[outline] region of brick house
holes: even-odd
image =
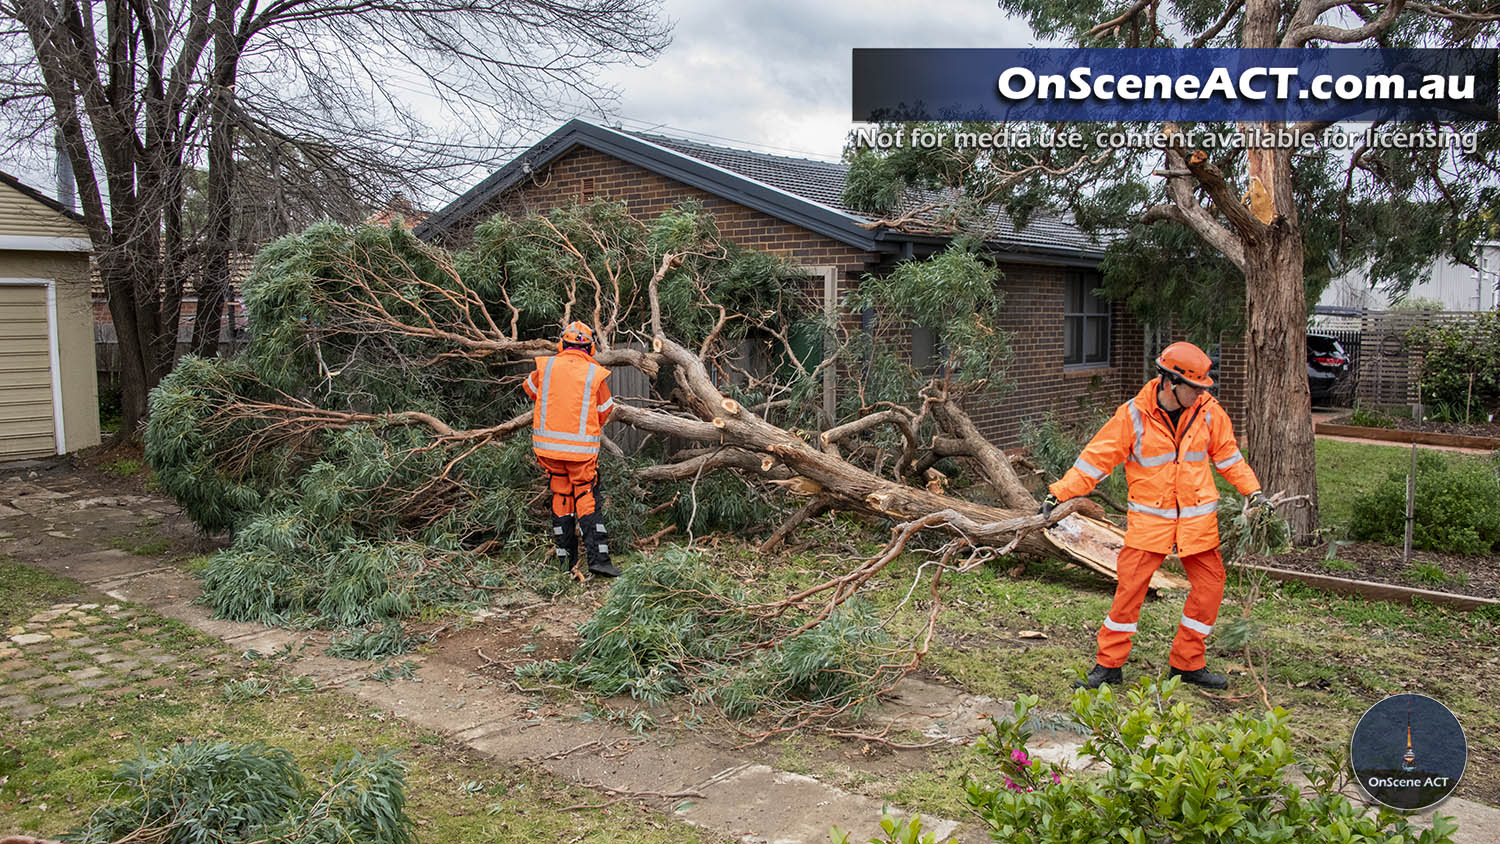
[[[498,213],[521,214],[594,199],[624,202],[636,217],[649,218],[684,200],[696,200],[714,215],[722,237],[743,246],[778,255],[806,269],[810,280],[807,293],[830,309],[868,273],[883,274],[902,259],[927,257],[947,245],[947,237],[869,226],[875,218],[842,205],[845,165],[712,146],[690,141],[609,128],[573,119],[415,228],[418,237],[461,246],[479,222]],[[1088,418],[1094,407],[1113,409],[1155,373],[1150,361],[1167,338],[1143,330],[1124,306],[1094,295],[1103,246],[1063,219],[1040,217],[1018,231],[999,213],[988,244],[1003,273],[996,290],[1002,294],[1014,361],[1006,374],[1014,389],[1001,400],[969,399],[967,408],[986,436],[1004,447],[1016,447],[1021,423],[1051,411],[1067,422]],[[936,337],[917,326],[903,341],[918,362],[935,351]],[[1224,348],[1221,368],[1244,370],[1237,348]],[[1220,398],[1235,415],[1242,397],[1221,391]],[[843,315],[857,329],[860,314]]]

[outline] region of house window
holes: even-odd
[[[935,374],[943,360],[944,355],[940,345],[938,332],[933,329],[914,325],[912,329],[912,347],[911,351],[913,368],[923,376],[930,377]]]
[[[1109,342],[1111,323],[1109,301],[1094,292],[1101,280],[1095,272],[1069,271],[1065,277],[1064,329],[1064,365],[1072,367],[1107,365],[1109,361]]]

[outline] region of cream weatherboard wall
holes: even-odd
[[[57,454],[98,444],[100,440],[89,273],[89,243],[85,229],[77,221],[6,183],[0,183],[0,461]]]

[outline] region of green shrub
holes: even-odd
[[[340,762],[320,780],[329,784],[325,789],[312,789],[287,751],[262,745],[188,742],[125,763],[114,776],[126,802],[94,811],[86,825],[68,838],[81,841],[149,840],[161,844],[247,844],[270,841],[294,841],[315,844],[356,841],[371,844],[415,844],[412,822],[405,813],[405,767],[393,757],[384,754],[368,759],[355,755]]]
[[[1404,815],[1384,807],[1372,815],[1339,793],[1341,768],[1335,765],[1303,765],[1310,784],[1301,788],[1286,775],[1295,761],[1286,714],[1279,707],[1259,718],[1237,713],[1224,721],[1196,724],[1187,703],[1170,701],[1180,682],[1174,679],[1160,685],[1144,681],[1118,695],[1107,686],[1095,693],[1080,689],[1071,706],[1078,721],[1091,732],[1080,752],[1108,763],[1105,771],[1096,777],[1076,774],[1032,758],[1024,746],[1030,737],[1026,716],[1038,698],[1023,695],[1015,707],[1015,720],[994,724],[977,745],[992,757],[1003,785],[966,777],[966,801],[988,826],[993,840],[1025,844],[1104,841],[1143,842],[1169,841],[1238,843],[1323,841],[1434,844],[1449,842],[1456,827],[1450,818],[1435,815],[1432,830],[1415,828]]]
[[[1423,400],[1439,408],[1447,421],[1484,421],[1488,414],[1500,413],[1500,312],[1487,312],[1470,321],[1431,322],[1413,329],[1409,334],[1413,343],[1423,350],[1422,369]]]
[[[1500,547],[1500,474],[1480,461],[1449,458],[1431,451],[1423,451],[1418,454],[1415,491],[1413,545],[1424,550],[1486,556]],[[1404,543],[1406,488],[1406,471],[1393,469],[1382,483],[1354,500],[1350,532],[1351,537],[1393,545]]]
[[[1351,415],[1350,424],[1355,426],[1377,428],[1395,428],[1394,416],[1382,411],[1361,406],[1357,406]]]

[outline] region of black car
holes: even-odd
[[[1338,395],[1342,393],[1351,360],[1341,344],[1334,338],[1326,335],[1308,334],[1306,338],[1307,368],[1311,398],[1314,405],[1330,403]]]

